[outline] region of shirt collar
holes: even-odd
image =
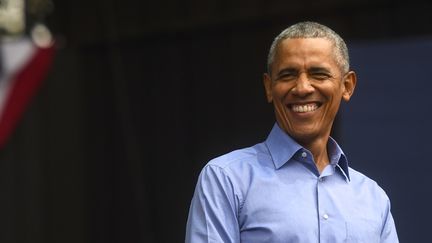
[[[330,136],[328,142],[327,146],[328,152],[330,156],[330,164],[338,168],[343,175],[347,181],[350,181],[349,170],[348,161],[347,157],[336,141],[331,137]]]
[[[285,132],[275,123],[270,133],[265,142],[267,146],[273,161],[275,168],[278,169],[284,165],[287,162],[292,159],[295,154],[302,150],[306,150],[293,139]],[[330,164],[338,168],[348,182],[350,180],[349,173],[348,165],[348,161],[346,156],[340,147],[334,139],[330,137],[328,143],[328,150],[330,157]]]

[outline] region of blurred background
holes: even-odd
[[[358,72],[358,86],[351,102],[343,106],[333,132],[347,154],[352,167],[363,172],[378,182],[386,191],[392,202],[392,209],[401,242],[428,242],[432,200],[429,174],[432,168],[430,157],[432,115],[430,110],[432,39],[432,4],[418,1],[360,1],[330,0],[314,1],[214,0],[156,1],[120,0],[72,1],[26,0],[26,17],[22,29],[2,31],[2,45],[33,36],[32,27],[43,22],[51,31],[56,43],[45,59],[45,71],[38,76],[30,75],[27,79],[39,78],[41,84],[35,85],[8,128],[0,152],[0,242],[183,242],[188,209],[199,172],[209,159],[238,148],[252,145],[265,139],[274,122],[272,106],[266,103],[261,79],[265,68],[267,51],[273,39],[281,30],[294,23],[305,20],[318,21],[332,28],[346,40],[351,54],[352,68]],[[3,47],[3,63],[10,57]],[[15,0],[2,0],[3,8]],[[0,15],[0,26],[9,26]]]

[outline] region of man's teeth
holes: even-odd
[[[299,112],[301,113],[310,112],[315,110],[319,107],[315,104],[308,104],[304,105],[292,105],[292,110],[295,112]]]

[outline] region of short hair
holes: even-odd
[[[292,25],[281,32],[273,41],[268,54],[267,63],[267,71],[270,75],[271,71],[271,67],[274,61],[277,49],[279,45],[282,41],[286,39],[305,38],[324,38],[332,42],[334,49],[336,61],[340,68],[344,72],[349,72],[349,56],[347,47],[345,42],[338,34],[328,27],[321,24],[315,22],[305,21]]]

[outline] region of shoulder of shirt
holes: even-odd
[[[350,167],[349,166],[349,171],[351,182],[352,183],[356,183],[361,184],[368,187],[369,189],[374,191],[375,193],[379,194],[386,199],[388,199],[388,197],[386,193],[382,187],[374,180],[370,178],[364,174]]]
[[[256,145],[232,151],[228,153],[215,158],[209,161],[206,166],[211,166],[218,167],[222,169],[226,169],[232,167],[234,167],[242,163],[253,163],[257,161],[259,156],[264,156],[268,155],[267,149],[264,143],[258,143]]]

